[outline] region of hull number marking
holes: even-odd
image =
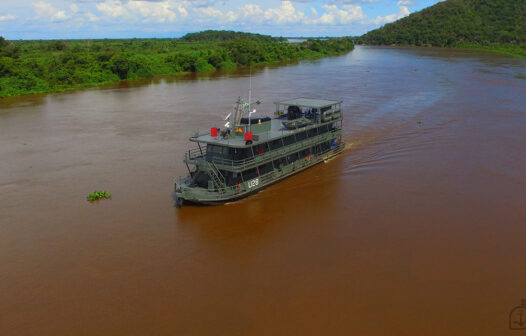
[[[247,182],[248,186],[248,188],[250,188],[257,187],[259,184],[259,178],[257,178],[252,180],[251,180]]]

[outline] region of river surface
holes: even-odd
[[[152,79],[72,92],[0,100],[0,335],[482,335],[520,335],[509,330],[509,313],[526,298],[526,60],[477,51],[407,48],[358,47],[347,55],[289,65],[252,70],[253,99],[261,99],[258,115],[274,111],[273,101],[300,96],[344,100],[344,134],[349,148],[338,158],[315,166],[242,201],[220,206],[174,208],[170,195],[175,177],[187,173],[182,158],[194,130],[220,126],[238,96],[248,96],[249,71]],[[114,198],[91,204],[85,199],[89,192],[105,188]]]

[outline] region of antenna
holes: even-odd
[[[253,113],[250,113],[251,97],[252,84],[251,83],[251,67],[250,65],[249,72],[249,97],[248,106],[249,110],[248,117],[248,131],[251,132],[251,114]],[[255,113],[255,110],[254,111]]]

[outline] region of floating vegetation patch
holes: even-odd
[[[100,191],[95,191],[89,195],[87,196],[87,200],[91,202],[101,199],[109,199],[113,196],[107,192],[102,190]]]

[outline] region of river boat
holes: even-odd
[[[177,179],[175,183],[174,199],[177,208],[186,203],[209,204],[220,204],[240,199],[257,192],[268,186],[336,155],[342,151],[345,145],[342,139],[342,101],[310,98],[297,98],[274,102],[276,109],[271,117],[253,117],[256,111],[254,107],[261,102],[248,103],[239,98],[235,105],[234,111],[225,118],[226,123],[223,128],[214,127],[204,134],[195,133],[189,140],[197,145],[185,153],[184,161],[188,169],[188,175]]]

